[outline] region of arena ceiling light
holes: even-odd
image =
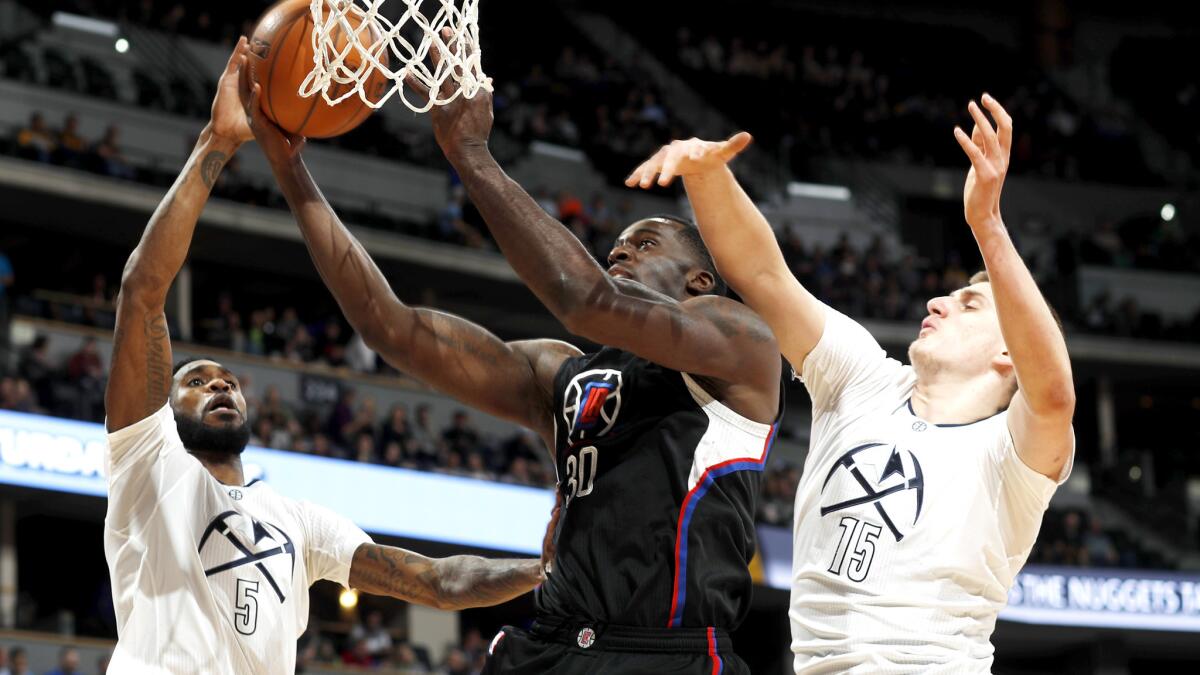
[[[1161,220],[1169,222],[1175,218],[1176,212],[1176,207],[1170,203],[1166,203],[1161,207],[1160,214]]]
[[[793,181],[788,183],[787,190],[790,197],[804,197],[837,201],[848,201],[852,195],[849,187],[834,185],[830,185]]]
[[[111,38],[118,36],[118,26],[112,22],[60,11],[56,11],[52,16],[52,24],[56,26]]]

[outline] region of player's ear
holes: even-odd
[[[992,366],[1002,377],[1008,377],[1015,374],[1014,366],[1010,355],[1008,351],[1003,351],[992,359]]]
[[[688,291],[691,295],[704,295],[712,293],[716,286],[716,281],[714,276],[711,272],[702,269],[696,268],[689,273],[686,286]]]

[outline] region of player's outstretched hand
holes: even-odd
[[[471,150],[486,150],[493,123],[492,93],[482,88],[470,100],[461,94],[448,104],[432,107],[429,113],[437,142],[449,160]],[[434,73],[440,64],[442,49],[451,54],[457,54],[457,47],[450,44],[452,33],[449,28],[443,28],[440,34],[440,40],[435,40],[430,52]],[[405,82],[414,93],[429,99],[429,89],[410,74],[406,75]],[[456,84],[453,77],[447,77],[441,85],[440,98],[447,98],[453,94]],[[478,46],[472,43],[466,48],[471,52],[477,50]]]
[[[247,52],[247,39],[243,36],[239,40],[218,82],[217,91],[212,105],[210,126],[212,133],[218,137],[240,144],[254,139],[239,99],[239,80],[244,62],[244,56]]]
[[[703,174],[721,168],[748,147],[753,140],[748,132],[740,132],[723,141],[706,141],[696,138],[674,141],[664,146],[649,159],[641,164],[625,181],[626,186],[647,189],[654,185],[656,177],[658,186],[668,186],[676,177]]]
[[[239,116],[247,123],[248,128],[270,162],[284,162],[296,156],[301,150],[305,142],[303,137],[286,132],[267,117],[261,106],[261,86],[256,77],[256,61],[262,59],[247,48],[242,51],[240,58],[241,64],[241,73],[237,83],[240,102]]]
[[[954,130],[955,137],[971,162],[964,189],[964,210],[967,223],[973,227],[978,227],[1002,223],[1000,212],[1000,196],[1009,164],[1012,142],[1012,118],[994,98],[985,93],[981,100],[996,122],[995,128],[975,101],[969,102],[968,109],[975,122],[973,133],[969,136],[957,125]]]
[[[554,560],[556,554],[555,535],[562,512],[563,496],[557,485],[555,491],[556,495],[555,504],[552,511],[552,516],[547,526],[543,541],[541,559],[543,574],[548,575],[552,573]]]

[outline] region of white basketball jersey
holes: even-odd
[[[916,417],[909,401],[916,379],[912,368],[888,357],[863,326],[829,308],[823,336],[803,364],[802,378],[814,401],[810,448],[796,498],[791,609],[792,646],[796,673],[990,673],[993,652],[990,637],[1015,577],[1027,558],[1056,483],[1026,466],[1015,452],[1005,412],[968,425],[935,425]],[[1071,464],[1068,460],[1058,483],[1069,475]]]
[[[107,465],[109,498],[103,534],[120,637],[109,670],[118,673],[190,675],[292,675],[295,671],[296,642],[305,629],[309,613],[309,585],[322,578],[346,585],[353,553],[370,538],[350,521],[316,505],[284,498],[260,481],[243,487],[220,484],[183,446],[169,405],[149,417],[109,435]]]

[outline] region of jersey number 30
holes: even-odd
[[[836,575],[843,574],[851,580],[857,582],[862,582],[869,572],[875,551],[875,543],[882,530],[881,526],[845,515],[839,522],[842,531],[835,554],[828,571]]]
[[[584,497],[592,493],[598,462],[598,452],[596,447],[589,446],[580,450],[577,455],[569,455],[566,460],[567,485],[564,497],[568,503],[576,497]]]

